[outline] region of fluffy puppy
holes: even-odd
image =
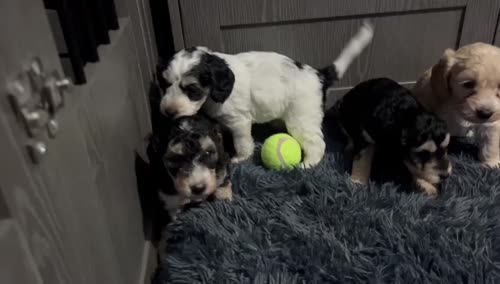
[[[382,147],[391,151],[387,155],[393,155],[404,164],[419,188],[432,195],[437,194],[437,185],[451,173],[451,165],[447,156],[447,147],[450,140],[450,136],[445,123],[435,115],[428,112],[412,97],[411,92],[392,80],[385,78],[367,80],[357,85],[342,98],[334,107],[334,114],[344,132],[348,136],[353,152],[352,181],[366,185],[370,175],[373,156],[375,148]]]
[[[426,72],[418,82],[413,90],[414,95],[425,107],[445,120],[453,136],[473,137],[479,148],[479,160],[485,165],[491,167],[499,167],[500,161],[500,48],[484,43],[475,43],[461,48],[455,51],[451,49],[445,50],[439,62]]]
[[[352,61],[358,56],[371,40],[373,35],[372,25],[365,23],[331,66],[318,70],[295,61],[283,55],[271,52],[246,52],[233,55],[215,52],[203,47],[196,47],[179,51],[171,60],[163,75],[169,85],[161,102],[161,110],[166,116],[176,117],[193,115],[203,108],[208,115],[216,119],[229,129],[232,133],[236,155],[232,162],[237,162],[247,159],[253,154],[254,146],[251,129],[253,123],[264,123],[274,120],[282,120],[286,125],[288,131],[300,144],[305,152],[303,164],[307,167],[315,165],[323,158],[325,147],[321,125],[324,113],[322,105],[324,95],[333,82],[341,78]]]
[[[229,155],[224,150],[222,134],[219,126],[208,119],[200,116],[192,116],[177,119],[173,121],[168,137],[165,139],[158,135],[152,135],[149,139],[149,143],[146,150],[154,186],[159,191],[159,196],[170,216],[174,219],[177,213],[186,205],[193,202],[199,202],[211,198],[232,200],[232,191],[228,168],[230,163]]]

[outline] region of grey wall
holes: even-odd
[[[440,1],[422,0],[387,0],[381,1],[359,0],[215,0],[211,1],[195,0],[169,0],[176,48],[195,45],[205,45],[212,49],[224,52],[233,53],[252,50],[275,51],[289,56],[299,61],[318,67],[330,64],[346,42],[355,32],[363,19],[371,18],[376,27],[374,41],[348,71],[342,81],[337,84],[339,93],[365,79],[382,76],[392,77],[402,83],[412,84],[423,71],[436,62],[445,48],[458,46],[476,41],[493,42],[500,9],[500,1],[492,0],[444,0]]]

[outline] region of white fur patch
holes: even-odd
[[[211,148],[214,149],[215,147],[215,145],[213,141],[210,137],[202,137],[199,142],[200,142],[201,147],[203,150],[207,150]]]
[[[424,143],[415,149],[416,152],[420,152],[424,151],[435,152],[437,149],[437,147],[434,141],[431,140]]]
[[[371,23],[367,21],[363,21],[363,25],[356,35],[351,39],[342,51],[338,57],[333,63],[336,68],[338,79],[341,79],[351,63],[364,49],[371,41],[374,33],[374,29]]]
[[[178,154],[182,155],[183,153],[183,147],[182,143],[176,143],[176,144],[169,146],[169,150],[174,153],[177,154]]]
[[[450,139],[450,134],[447,134],[445,138],[441,143],[440,146],[443,148],[447,147],[449,145]]]

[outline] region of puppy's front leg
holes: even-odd
[[[232,184],[230,181],[226,181],[226,182],[216,189],[215,194],[215,198],[219,200],[224,200],[231,201],[233,200],[232,193]]]
[[[236,152],[236,156],[231,159],[232,163],[237,163],[245,160],[251,157],[253,153],[254,149],[254,142],[251,133],[251,129],[252,125],[250,121],[246,122],[243,122],[236,124],[231,125],[230,128],[233,136],[234,144]]]
[[[493,168],[500,167],[500,125],[495,125],[495,127],[488,127],[480,130],[479,134],[480,140],[479,160],[486,166]]]
[[[371,168],[375,147],[372,143],[365,148],[361,150],[358,154],[354,156],[352,168],[351,178],[354,183],[358,183],[364,185],[368,183],[371,171]]]
[[[434,185],[423,179],[417,178],[416,177],[415,181],[418,187],[424,191],[426,193],[431,196],[436,196],[437,194],[437,189]]]

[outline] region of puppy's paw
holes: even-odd
[[[430,196],[432,197],[436,197],[438,193],[437,187],[434,185],[430,183],[425,180],[421,179],[416,179],[416,184],[419,188],[420,189]]]
[[[230,181],[227,185],[217,188],[214,194],[216,199],[221,200],[231,201],[233,200],[232,189],[232,185]]]
[[[500,168],[500,160],[496,160],[497,159],[493,160],[487,161],[482,162],[483,166],[488,167],[486,168],[496,169]]]
[[[310,153],[304,157],[303,161],[299,164],[301,168],[307,169],[310,168],[314,167],[320,163],[323,158],[324,154],[324,151],[320,150],[321,151],[310,151]]]
[[[357,177],[351,177],[352,184],[353,183],[357,185],[366,186],[368,183],[368,179],[365,179]]]
[[[303,162],[301,163],[300,163],[297,167],[301,169],[308,169],[312,168],[318,164],[319,163],[313,163]]]
[[[249,159],[251,156],[252,155],[248,156],[238,156],[240,155],[236,156],[231,159],[231,163],[236,164],[234,163],[239,163]]]

